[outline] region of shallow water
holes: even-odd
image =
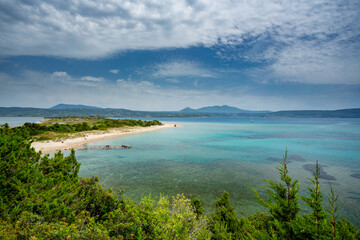
[[[182,192],[189,198],[197,197],[204,202],[207,213],[211,213],[216,199],[226,190],[230,193],[231,202],[239,216],[247,216],[252,213],[265,210],[257,203],[250,186],[261,191],[260,185],[266,185],[264,179],[280,180],[276,168],[287,147],[289,158],[289,174],[294,179],[299,179],[301,184],[300,195],[309,195],[306,187],[311,185],[309,179],[312,175],[308,165],[319,161],[325,178],[321,186],[326,204],[326,195],[329,191],[329,181],[339,196],[339,213],[360,227],[360,179],[352,176],[360,173],[360,119],[255,119],[255,123],[250,123],[249,119],[159,119],[162,121],[180,124],[182,127],[140,134],[130,135],[89,144],[89,146],[98,145],[132,145],[131,149],[77,151],[78,160],[82,163],[80,174],[84,176],[99,175],[103,186],[125,190],[125,196],[138,201],[144,195],[151,195],[157,198],[161,193],[172,196]],[[303,213],[307,210],[302,200]]]
[[[156,198],[161,193],[172,196],[182,192],[189,198],[197,197],[204,202],[207,213],[211,213],[216,199],[226,190],[230,193],[231,202],[239,216],[247,216],[252,213],[265,210],[257,203],[250,186],[261,191],[260,186],[265,185],[264,179],[280,180],[276,168],[287,147],[289,158],[289,173],[292,178],[300,180],[300,195],[309,195],[306,186],[310,186],[311,166],[318,160],[321,165],[324,178],[321,187],[326,205],[330,181],[339,197],[339,216],[343,215],[356,225],[360,227],[360,179],[356,177],[360,175],[360,119],[255,119],[254,124],[248,119],[158,119],[161,121],[179,124],[184,127],[166,129],[159,131],[125,136],[92,143],[87,146],[102,145],[132,145],[132,149],[97,150],[77,151],[77,158],[81,163],[80,176],[98,175],[103,186],[125,190],[125,197],[139,201],[141,196],[150,194]],[[302,199],[303,213],[307,210]]]

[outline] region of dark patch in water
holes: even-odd
[[[248,149],[247,152],[263,152],[263,150],[259,149]]]
[[[298,155],[289,155],[287,159],[287,162],[297,161],[300,162],[305,162],[303,161],[307,160],[302,157]],[[283,162],[283,158],[269,157],[268,156],[267,160],[274,161],[280,162],[279,161]]]
[[[274,161],[278,161],[276,162],[283,161],[283,159],[281,158],[272,157],[268,157],[267,160]]]
[[[360,201],[360,198],[358,197],[347,197],[345,198],[349,199],[357,201]]]
[[[304,158],[298,155],[290,155],[288,158],[289,161],[294,161],[303,162],[306,160]]]
[[[325,170],[324,171],[324,167],[328,167],[325,165],[319,164],[320,172],[320,179],[335,181],[337,179],[334,176],[327,174]],[[302,166],[304,167],[303,168],[308,171],[309,171],[313,174],[314,174],[316,166],[316,164],[306,164]]]
[[[351,174],[350,176],[355,178],[360,179],[360,174]]]
[[[356,192],[348,192],[349,194],[356,195],[359,197],[360,197],[360,193]]]

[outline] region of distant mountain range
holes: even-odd
[[[255,111],[245,110],[234,107],[228,106],[229,105],[224,105],[222,106],[213,106],[205,107],[197,109],[193,109],[188,107],[181,110],[180,111],[180,112],[187,113],[230,113],[228,114],[235,113],[248,113],[246,114],[253,113],[269,113],[272,111]]]
[[[72,104],[59,104],[50,108],[51,109],[102,109],[99,107],[89,106],[85,105],[77,104],[78,105]]]
[[[135,111],[126,109],[104,108],[83,105],[63,104],[59,104],[50,108],[33,108],[11,107],[0,107],[0,117],[51,117],[76,116],[92,116],[97,115],[109,117],[135,117],[133,118],[150,117],[156,118],[165,117],[229,117],[233,118],[244,117],[271,117],[276,118],[281,117],[304,118],[360,118],[360,108],[351,109],[329,110],[300,110],[278,111],[274,112],[266,111],[255,111],[245,110],[225,105],[223,106],[212,106],[200,108],[198,109],[186,108],[179,111]]]

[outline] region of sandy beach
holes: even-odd
[[[36,151],[40,151],[43,153],[47,153],[56,151],[60,150],[64,150],[75,149],[87,143],[108,139],[121,136],[132,134],[148,132],[159,130],[167,128],[172,128],[176,126],[173,124],[164,124],[159,126],[143,127],[130,128],[122,129],[116,129],[104,131],[88,132],[84,132],[84,136],[71,138],[60,140],[55,141],[33,142],[31,146],[35,148]]]

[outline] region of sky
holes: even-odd
[[[48,108],[60,103],[88,105],[102,107],[157,111],[175,111],[188,107],[197,108],[216,105],[229,105],[248,110],[283,110],[360,108],[360,0],[224,0],[220,1],[198,0],[0,0],[0,107],[35,107]]]

